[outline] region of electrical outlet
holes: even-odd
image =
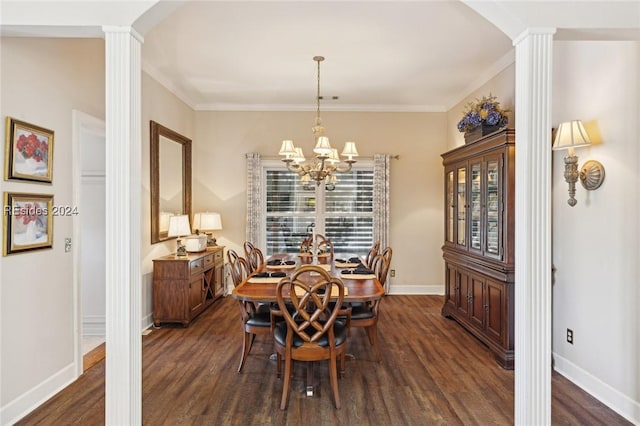
[[[567,336],[566,338],[568,343],[573,344],[573,331],[571,329],[567,328]]]
[[[395,277],[395,269],[391,269],[390,271],[390,275],[391,277]]]
[[[65,238],[65,252],[70,252],[72,248],[72,242],[71,238]]]

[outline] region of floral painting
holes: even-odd
[[[52,179],[53,145],[54,131],[8,117],[7,116],[6,131],[5,176],[5,180],[24,180],[51,183]]]
[[[3,220],[4,236],[3,255],[7,255],[27,251],[52,247],[53,219],[53,195],[43,194],[11,193],[4,192]]]

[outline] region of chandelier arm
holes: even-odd
[[[286,163],[286,165],[288,170],[295,173],[300,173],[300,172],[302,168],[299,164],[296,164],[289,160],[289,161],[282,160]]]
[[[354,162],[355,161],[350,161],[346,163],[348,165],[344,168],[336,167],[335,170],[336,173],[346,173],[352,170],[352,165]]]

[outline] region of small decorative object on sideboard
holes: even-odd
[[[507,110],[502,109],[495,96],[491,95],[483,97],[473,102],[469,102],[466,106],[462,119],[458,122],[457,127],[460,132],[464,132],[465,140],[465,144],[471,143],[488,134],[496,131],[503,127],[508,123]]]

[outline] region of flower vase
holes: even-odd
[[[487,125],[483,124],[472,129],[464,133],[465,145],[476,141],[484,136],[499,130],[500,127],[497,125]]]

